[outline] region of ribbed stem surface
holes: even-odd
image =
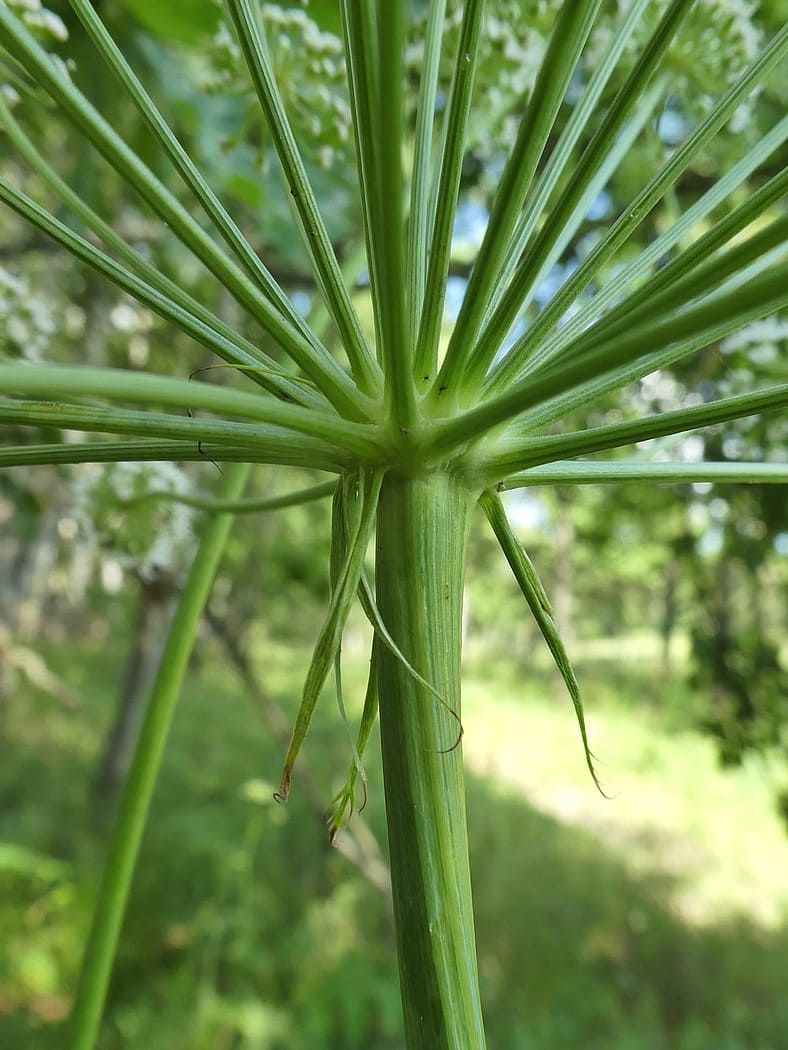
[[[377,597],[383,620],[409,662],[438,691],[446,706],[430,693],[386,647],[380,646],[380,719],[397,945],[407,1044],[412,1050],[483,1050],[485,1044],[479,995],[469,869],[460,730],[460,667],[462,594],[469,514],[474,497],[444,473],[416,478],[387,475],[379,504],[376,561]]]

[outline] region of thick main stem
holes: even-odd
[[[380,647],[380,719],[397,945],[407,1045],[420,1050],[483,1050],[485,1044],[479,994],[467,842],[460,721],[460,669],[462,597],[469,516],[474,497],[444,473],[414,478],[392,474],[385,478],[379,503],[376,559],[377,599],[384,622],[409,662],[441,694],[443,704],[384,646]]]

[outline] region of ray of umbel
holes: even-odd
[[[202,368],[188,380],[146,371],[0,360],[0,428],[15,428],[0,454],[0,467],[163,460],[228,463],[220,495],[148,492],[145,500],[183,499],[206,516],[201,545],[180,601],[127,784],[85,955],[72,1018],[72,1050],[94,1048],[129,887],[177,693],[233,513],[266,513],[334,494],[329,605],[314,649],[281,779],[280,798],[298,789],[298,764],[324,684],[334,668],[340,700],[343,629],[356,597],[373,627],[370,674],[360,724],[351,730],[349,774],[331,807],[330,836],[340,833],[364,781],[363,756],[379,709],[397,943],[407,1046],[421,1050],[483,1050],[485,1040],[477,970],[464,807],[460,665],[463,577],[474,508],[479,503],[564,681],[579,726],[581,750],[595,779],[578,681],[535,566],[519,543],[496,489],[563,484],[785,483],[788,467],[774,462],[665,463],[630,450],[637,443],[786,409],[788,386],[757,381],[753,390],[603,426],[578,424],[575,414],[656,370],[668,370],[788,303],[788,229],[785,169],[761,178],[788,138],[788,118],[781,118],[648,243],[642,225],[788,53],[788,26],[776,34],[655,171],[643,172],[642,186],[545,305],[535,310],[544,276],[581,232],[589,204],[638,145],[669,89],[668,54],[684,32],[690,0],[667,2],[638,55],[625,59],[651,5],[635,0],[614,18],[602,0],[563,0],[532,90],[512,104],[520,115],[457,319],[447,333],[444,303],[477,74],[496,0],[427,4],[421,66],[411,99],[404,54],[414,40],[413,6],[401,0],[340,0],[355,169],[362,225],[354,258],[369,271],[370,335],[333,242],[309,164],[299,148],[257,0],[225,0],[227,25],[240,49],[297,233],[303,242],[320,301],[310,318],[302,317],[174,130],[89,0],[70,3],[107,68],[153,137],[163,166],[143,158],[1,0],[0,44],[85,144],[97,170],[107,170],[238,306],[241,320],[231,323],[121,235],[66,178],[0,93],[0,119],[11,147],[35,179],[0,176],[0,202],[56,245],[223,362],[221,378]],[[328,478],[282,497],[240,498],[252,463],[323,470]],[[612,17],[606,52],[590,71],[584,55],[594,28]],[[444,55],[451,17],[458,27],[453,53]],[[52,432],[82,432],[86,440],[56,442]],[[329,318],[340,341],[336,353],[324,331]],[[366,556],[375,542],[374,582]]]

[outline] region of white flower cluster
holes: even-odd
[[[39,292],[34,291],[26,280],[0,266],[0,353],[20,356],[32,362],[40,363],[57,327],[50,302]]]
[[[194,548],[193,522],[194,510],[171,500],[139,499],[152,490],[184,495],[191,491],[192,485],[185,472],[173,463],[148,463],[118,463],[107,467],[91,464],[76,468],[73,488],[74,516],[84,537],[97,536],[103,546],[111,547],[121,564],[134,569],[147,579],[164,571],[178,575],[189,564]]]
[[[303,10],[283,8],[273,4],[263,4],[260,9],[262,22],[277,82],[288,115],[301,146],[322,168],[329,169],[336,163],[346,163],[352,148],[351,117],[347,93],[343,47],[341,40],[333,34],[323,32]],[[251,88],[241,50],[233,33],[225,22],[214,37],[210,73],[203,78],[202,85],[206,90],[233,94],[249,100],[245,126],[259,130],[260,115],[257,101]]]
[[[6,4],[38,39],[45,47],[65,42],[68,38],[68,30],[60,16],[42,5],[41,0],[5,0]],[[14,106],[20,101],[20,93],[15,85],[20,85],[21,81],[18,68],[15,64],[7,62],[5,52],[0,47],[0,90],[9,106]],[[63,60],[59,55],[52,53],[48,57],[66,77],[70,76],[71,63]]]
[[[788,318],[777,315],[754,322],[725,339],[720,345],[720,349],[723,354],[730,354],[740,350],[749,350],[748,357],[753,364],[766,364],[777,360],[785,350],[786,341],[788,341]]]
[[[720,396],[732,396],[753,391],[754,375],[767,374],[770,369],[774,377],[779,376],[781,362],[785,362],[788,343],[788,316],[779,314],[752,323],[723,340],[720,345],[720,351],[725,356],[726,366],[717,387]],[[771,448],[784,449],[788,440],[788,419],[784,413],[772,412],[761,417],[751,416],[730,425],[740,436],[756,433],[766,424],[772,436],[768,444]],[[756,455],[756,449],[750,446],[747,455],[752,457]]]
[[[347,163],[353,148],[343,43],[336,35],[322,31],[305,11],[263,3],[260,11],[279,89],[301,145],[324,169]],[[532,17],[524,19],[521,0],[490,0],[482,31],[483,42],[475,80],[474,99],[467,131],[468,150],[489,154],[507,147],[515,136],[519,117],[541,63],[558,0],[540,0]],[[259,108],[250,87],[240,47],[228,24],[222,24],[214,37],[210,72],[201,83],[206,90],[234,93],[249,100],[246,128],[259,128]],[[462,6],[458,0],[449,0],[443,40],[439,104],[446,104],[462,16]],[[415,16],[405,57],[406,75],[416,84],[423,64],[423,35],[426,13]],[[405,97],[415,102],[415,91]]]
[[[467,130],[467,150],[488,156],[510,146],[515,137],[520,115],[537,75],[546,47],[549,10],[557,8],[557,3],[544,0],[525,19],[521,0],[492,0],[487,5],[481,29],[481,46],[474,83],[474,92]],[[462,18],[462,5],[456,0],[449,0],[443,36],[439,102],[445,105],[449,90]],[[414,21],[412,40],[406,51],[405,62],[409,77],[417,84],[422,69],[424,53],[424,33],[427,17],[425,12]]]
[[[44,7],[39,0],[6,0],[7,4],[21,19],[25,24],[39,36],[53,41],[62,42],[68,39],[68,32],[64,22],[56,13]]]
[[[322,30],[303,9],[263,3],[260,9],[278,83],[300,144],[324,169],[346,164],[353,149],[342,40]],[[561,7],[561,0],[487,0],[481,33],[481,44],[467,133],[467,150],[490,160],[488,176],[495,181],[495,159],[508,151],[546,50],[547,41]],[[701,118],[757,54],[764,40],[753,18],[756,5],[750,0],[698,0],[686,17],[662,64],[668,74],[672,110],[693,120]],[[216,35],[206,87],[247,99],[246,117],[239,138],[252,128],[259,134],[260,113],[235,35],[225,23]],[[590,35],[573,88],[576,92],[607,52],[615,29],[633,1],[620,0],[607,8]],[[448,0],[442,43],[438,108],[446,106],[463,12],[462,0]],[[633,37],[610,88],[618,84],[641,52],[671,0],[653,0]],[[412,88],[418,85],[423,65],[427,5],[421,5],[413,18],[405,58],[406,74]],[[734,113],[730,126],[734,132],[749,124],[754,96]],[[410,89],[405,96],[413,104],[418,92]]]
[[[669,74],[669,90],[684,112],[697,119],[704,117],[715,101],[736,79],[743,70],[757,55],[763,44],[762,34],[753,20],[756,5],[748,0],[699,0],[691,8],[670,45],[662,64],[663,70]],[[629,47],[629,66],[642,49],[669,5],[670,0],[654,0],[648,6],[643,22],[632,38]],[[592,32],[585,61],[590,68],[600,61],[607,50],[615,28],[613,20],[604,20]],[[749,118],[752,104],[752,99],[737,110],[730,124],[733,131],[741,130]],[[619,0],[619,18],[623,17],[631,6],[632,0]]]
[[[786,340],[788,336],[788,322],[776,316],[753,323],[722,341],[719,348],[725,363],[715,384],[715,395],[721,398],[749,394],[758,387],[768,385],[781,377],[782,363],[785,359]],[[741,433],[758,430],[766,425],[774,437],[771,447],[784,449],[788,440],[788,418],[784,412],[768,412],[761,415],[748,416],[728,424],[728,428]]]

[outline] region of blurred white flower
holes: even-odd
[[[42,290],[36,290],[27,280],[0,266],[0,351],[18,356],[35,363],[41,362],[57,327],[51,303],[45,296]]]

